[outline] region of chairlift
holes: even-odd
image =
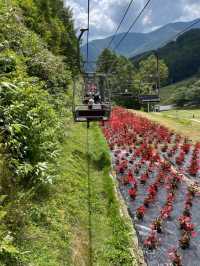
[[[110,115],[111,111],[111,107],[110,98],[105,75],[101,74],[93,73],[84,73],[84,83],[82,87],[82,103],[80,104],[76,104],[76,84],[74,84],[73,103],[73,109],[74,121],[77,122],[86,122],[88,123],[94,121],[105,121],[109,120]]]
[[[125,91],[121,92],[114,92],[113,91],[112,96],[116,97],[129,98],[134,98],[135,96],[135,94],[133,92],[129,91],[126,89]]]
[[[148,103],[159,103],[160,101],[159,90],[156,83],[145,83],[141,81],[140,86],[140,90],[139,88],[140,93],[138,97],[141,104]],[[145,88],[147,88],[146,92],[145,89]],[[142,94],[141,91],[144,91]]]
[[[139,97],[139,101],[142,103],[159,103],[160,101],[160,97],[157,95],[140,95]]]
[[[88,31],[88,27],[87,29],[82,29],[78,39],[77,46],[79,67],[80,71],[83,75],[83,84],[81,90],[77,87],[76,81],[74,81],[73,94],[73,103],[72,110],[75,122],[87,122],[89,127],[89,122],[96,121],[105,121],[109,120],[111,109],[110,97],[109,93],[107,80],[106,75],[93,72],[89,73],[89,72],[85,73],[81,68],[80,47],[80,42],[84,32]],[[81,93],[81,97],[77,94]],[[79,102],[77,105],[77,99]]]

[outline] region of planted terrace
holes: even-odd
[[[138,238],[148,265],[176,265],[180,266],[199,265],[200,257],[200,252],[199,248],[200,244],[200,221],[199,217],[200,213],[200,189],[199,185],[200,171],[200,143],[193,144],[187,139],[166,128],[143,117],[139,116],[121,108],[115,108],[112,113],[111,121],[105,123],[103,127],[103,131],[112,152],[112,159],[113,165],[119,185],[119,188],[127,204],[129,212],[138,234]]]

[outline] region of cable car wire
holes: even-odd
[[[172,40],[177,38],[189,30],[194,26],[198,24],[199,22],[200,24],[200,18],[196,20],[193,23],[182,30],[171,37],[167,40],[163,42],[158,46],[161,46],[156,49],[159,49],[163,47],[163,46],[167,44]],[[103,64],[110,63],[111,63],[114,61],[112,60],[105,60],[100,62]],[[148,51],[143,53],[142,53],[140,57],[136,59],[138,60],[136,61],[139,61],[144,55],[146,52],[147,54],[152,51]],[[95,64],[99,61],[97,60],[95,61],[90,61],[87,63],[91,64]],[[141,49],[139,48],[134,51],[134,53],[136,53]],[[153,41],[148,44],[152,44],[155,42]],[[135,57],[137,56],[136,54]]]
[[[91,184],[90,167],[90,162],[89,145],[89,126],[87,123],[86,136],[86,147],[87,165],[87,177],[88,195],[88,236],[89,254],[89,265],[92,266],[93,264],[93,255],[92,238],[92,214],[91,197]]]
[[[90,164],[89,145],[89,123],[87,123],[86,141],[86,145],[87,163],[87,178],[88,196],[88,240],[89,258],[89,265],[92,266],[93,264],[93,256],[92,237],[92,215],[91,196],[91,185],[90,168]],[[89,62],[89,43],[90,25],[90,0],[88,0],[88,19],[87,24],[88,22],[87,39],[87,60],[85,61]],[[88,67],[88,64],[87,65]]]
[[[105,48],[108,49],[109,49],[116,36],[116,35],[121,27],[122,24],[126,16],[127,15],[130,8],[134,1],[135,0],[131,0],[128,5],[122,18],[116,30],[109,43],[107,47]]]
[[[151,0],[148,0],[142,9],[134,20],[133,22],[130,26],[128,30],[117,44],[114,48],[113,51],[118,48],[127,36],[128,34],[133,28],[143,13],[148,6],[150,4]],[[111,65],[111,66],[108,71],[107,74],[110,74],[112,70],[114,63],[115,65],[116,60],[114,60],[112,64]]]
[[[114,50],[118,48],[130,32],[137,22],[145,10],[148,6],[150,4],[151,0],[148,0],[145,5],[140,12],[133,22],[130,26],[128,30],[117,44],[114,48]]]

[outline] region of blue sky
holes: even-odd
[[[139,32],[148,32],[153,30],[157,28],[170,22],[181,21],[188,21],[193,20],[200,17],[200,0],[152,0],[151,3],[137,24],[132,31]],[[103,38],[113,34],[130,0],[91,0],[91,26],[90,39]],[[66,5],[71,7],[73,11],[76,28],[86,27],[87,19],[87,0],[64,0]],[[135,0],[121,28],[120,32],[125,32],[133,20],[145,4],[147,0]]]

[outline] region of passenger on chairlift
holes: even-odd
[[[93,109],[94,101],[93,97],[90,97],[88,101],[88,109],[91,109],[89,110]]]
[[[94,96],[94,100],[95,104],[100,104],[101,102],[101,97],[99,93],[100,92],[96,92]]]

